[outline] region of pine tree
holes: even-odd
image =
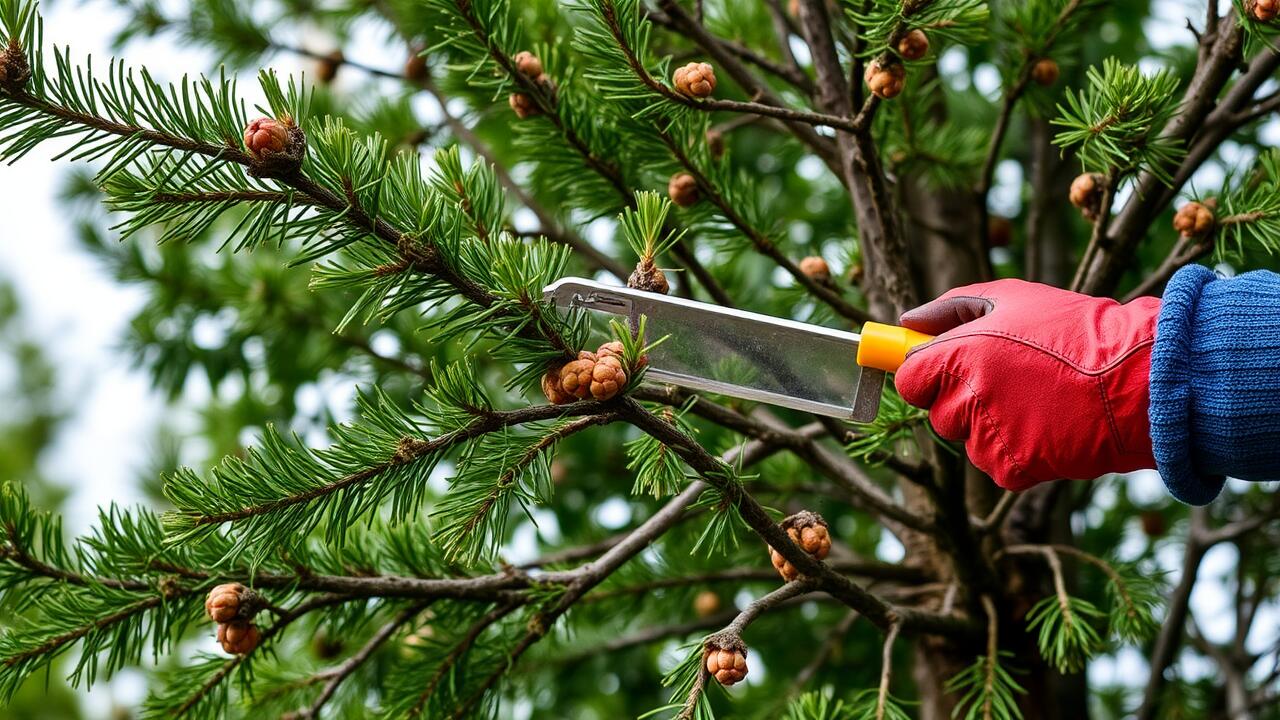
[[[11,162],[52,141],[67,161],[93,167],[71,194],[101,201],[83,220],[86,244],[121,280],[150,290],[127,346],[172,397],[196,374],[236,396],[215,395],[204,415],[215,461],[166,473],[156,508],[105,507],[93,532],[74,539],[14,481],[0,486],[0,699],[6,702],[55,663],[81,688],[141,666],[151,681],[143,717],[468,717],[1053,718],[1219,712],[1234,717],[1276,717],[1275,648],[1258,656],[1245,643],[1261,605],[1274,601],[1279,504],[1262,487],[1231,491],[1210,509],[1134,505],[1117,481],[1048,484],[1017,496],[999,491],[890,390],[874,424],[853,425],[645,383],[644,352],[662,339],[549,306],[541,290],[564,275],[586,275],[839,328],[890,318],[953,285],[1014,274],[1107,297],[1157,292],[1179,266],[1204,260],[1256,267],[1280,246],[1280,156],[1264,147],[1259,129],[1280,102],[1268,81],[1280,66],[1273,3],[1213,3],[1152,71],[1141,6],[1085,0],[796,0],[792,2],[401,0],[348,4],[118,1],[134,18],[117,41],[151,33],[212,48],[224,64],[183,75],[83,57],[61,45],[32,0],[0,0],[0,157]],[[1188,603],[1205,553],[1220,545],[1237,549],[1235,642],[1220,648],[1202,634]],[[1087,695],[1082,670],[1127,645],[1150,657],[1149,678]],[[325,376],[358,386],[350,419],[307,417],[296,398]],[[358,57],[345,41],[375,26],[404,66]],[[1183,650],[1213,661],[1221,679],[1206,684],[1177,671]],[[315,79],[260,70],[282,55],[314,60]],[[197,326],[215,316],[224,331],[220,348],[194,341]],[[1160,553],[1184,557],[1171,584],[1158,572]],[[881,559],[889,536],[906,550],[900,563]],[[1211,163],[1231,166],[1224,179],[1196,173]]]

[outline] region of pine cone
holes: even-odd
[[[623,344],[619,341],[611,341],[603,344],[598,348],[595,354],[600,357],[612,356],[622,361],[625,350]]]
[[[611,399],[626,387],[627,375],[618,356],[610,355],[598,356],[592,372],[590,387],[591,396],[600,401]]]
[[[1086,219],[1093,221],[1099,213],[1102,200],[1104,177],[1101,173],[1083,173],[1075,178],[1070,186],[1069,197],[1070,202],[1079,209]]]
[[[821,256],[809,256],[802,259],[799,264],[799,268],[803,274],[816,281],[825,284],[831,282],[831,272],[828,263]]]
[[[654,264],[652,258],[641,260],[636,266],[633,272],[628,279],[627,284],[630,288],[663,294],[668,294],[670,287],[664,272]]]
[[[721,684],[725,686],[730,686],[744,679],[748,672],[748,668],[746,658],[747,648],[741,641],[735,638],[730,640],[708,640],[704,650],[704,658],[707,671]]]
[[[297,171],[301,166],[306,147],[305,135],[292,119],[287,117],[282,120],[267,118],[259,118],[252,121],[245,127],[244,138],[245,148],[257,162],[254,173],[260,176],[274,176]]]
[[[527,51],[520,51],[514,57],[514,62],[517,70],[522,74],[528,77],[536,80],[540,79],[544,72],[542,63],[538,57]]]
[[[320,83],[325,84],[330,84],[336,77],[341,67],[345,62],[345,54],[340,50],[335,50],[319,60],[317,67],[317,76]]]
[[[405,64],[403,72],[406,79],[415,83],[420,83],[428,78],[428,68],[426,58],[421,54],[424,50],[420,47],[412,47],[410,55]]]
[[[1006,247],[1011,243],[1013,227],[1011,221],[1007,218],[997,215],[993,215],[989,217],[987,240],[988,247]]]
[[[509,106],[521,120],[541,114],[541,109],[532,98],[532,97],[524,93],[516,92],[509,95]]]
[[[1056,83],[1060,76],[1060,69],[1058,64],[1053,60],[1049,58],[1042,58],[1036,62],[1032,69],[1031,76],[1034,81],[1039,85],[1047,87]]]
[[[696,180],[691,174],[682,172],[674,175],[670,178],[668,186],[668,195],[672,202],[678,206],[686,208],[694,205],[700,201],[700,195]]]
[[[787,533],[791,540],[816,559],[821,560],[828,556],[831,546],[831,542],[828,527],[825,521],[820,515],[807,511],[802,511],[784,519],[780,525]],[[777,551],[770,546],[770,563],[779,571],[785,582],[791,582],[800,576],[799,571]]]
[[[31,73],[29,62],[21,46],[16,38],[10,38],[6,48],[0,51],[0,89],[10,92],[17,92],[23,88],[30,79]]]
[[[560,369],[560,386],[563,391],[579,399],[585,399],[591,395],[590,389],[596,362],[596,355],[588,351],[580,351],[577,359],[567,363]]]
[[[706,141],[709,153],[712,159],[718,160],[723,156],[725,149],[725,143],[723,133],[714,129],[708,129],[705,134]]]
[[[900,63],[892,62],[888,64],[883,64],[878,60],[872,60],[867,66],[864,75],[864,79],[870,91],[877,96],[883,99],[891,99],[902,92],[905,82],[905,68]]]
[[[544,395],[551,404],[558,405],[568,404],[575,401],[575,397],[563,389],[560,379],[564,364],[557,363],[549,368],[541,378],[541,387]]]
[[[911,61],[918,60],[926,55],[930,46],[928,37],[921,29],[913,29],[899,41],[897,48],[899,54],[904,60]]]
[[[1249,15],[1255,20],[1259,22],[1270,22],[1275,19],[1280,12],[1280,0],[1249,0],[1246,4]]]
[[[251,619],[257,610],[258,600],[257,594],[252,590],[239,583],[225,583],[211,589],[206,598],[205,607],[208,617],[215,622],[224,623],[239,619]]]
[[[243,655],[253,651],[257,647],[260,640],[260,633],[256,625],[246,620],[219,624],[217,630],[217,639],[226,653],[237,655]]]
[[[709,97],[715,90],[717,82],[714,69],[710,64],[702,62],[692,62],[676,69],[673,76],[673,83],[678,91],[687,96],[700,99]]]
[[[719,612],[722,603],[720,597],[714,592],[706,590],[696,594],[694,601],[694,610],[698,617],[703,618],[707,618]]]
[[[1207,205],[1197,202],[1189,202],[1180,208],[1176,213],[1173,219],[1173,226],[1183,238],[1192,238],[1201,236],[1213,229],[1215,220],[1213,211]]]

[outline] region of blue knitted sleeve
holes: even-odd
[[[1170,281],[1164,293],[1151,360],[1150,381],[1150,414],[1151,436],[1158,469],[1170,492],[1179,500],[1194,505],[1206,504],[1219,494],[1226,476],[1253,481],[1280,479],[1280,275],[1266,271],[1249,272],[1230,279],[1220,278],[1207,268],[1193,265],[1179,270]]]

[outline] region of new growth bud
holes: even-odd
[[[242,655],[252,652],[259,644],[261,637],[257,626],[250,622],[242,621],[219,624],[217,631],[217,639],[225,652],[236,655]]]
[[[1101,173],[1084,173],[1074,178],[1069,191],[1069,199],[1072,204],[1079,209],[1084,217],[1091,221],[1095,220],[1101,208],[1103,189],[1105,178]]]
[[[696,180],[691,174],[682,172],[674,175],[670,178],[668,186],[668,195],[672,202],[680,207],[691,207],[700,201],[700,195]]]
[[[1209,232],[1214,227],[1215,219],[1212,209],[1205,204],[1197,202],[1189,202],[1180,208],[1176,213],[1173,219],[1173,226],[1183,238],[1193,238],[1202,236]]]
[[[252,121],[245,127],[243,140],[245,148],[253,157],[256,162],[254,173],[261,176],[274,176],[296,172],[301,166],[306,147],[305,135],[290,117],[285,117],[282,121],[271,118],[258,118]]]
[[[25,53],[16,38],[11,38],[5,48],[0,51],[0,90],[12,93],[20,92],[30,79],[31,75],[30,65]]]
[[[792,541],[817,560],[822,560],[829,554],[831,543],[828,527],[824,519],[818,514],[808,511],[802,511],[784,519],[779,526],[787,532]],[[779,572],[785,582],[791,582],[800,576],[799,571],[775,549],[770,547],[770,562]]]
[[[735,637],[726,637],[714,636],[707,640],[704,649],[704,660],[706,669],[721,685],[730,686],[744,679],[748,672],[746,656],[747,648],[741,640]]]
[[[1032,68],[1031,76],[1034,82],[1045,87],[1055,84],[1059,78],[1060,74],[1060,68],[1056,61],[1049,58],[1041,58]]]

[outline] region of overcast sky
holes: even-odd
[[[16,284],[23,301],[24,319],[59,367],[59,393],[76,411],[45,460],[46,474],[75,488],[66,510],[68,527],[81,532],[95,519],[96,508],[114,501],[130,505],[142,499],[134,483],[153,449],[149,442],[164,412],[164,401],[150,390],[148,378],[130,368],[128,361],[117,349],[129,317],[144,300],[141,291],[116,285],[93,259],[78,248],[67,213],[56,200],[68,166],[48,161],[57,147],[50,143],[11,167],[0,168],[0,272]],[[46,11],[46,36],[51,43],[71,45],[76,59],[89,53],[104,60],[110,53],[106,43],[125,19],[106,2],[74,3],[63,0]],[[210,65],[209,56],[164,39],[134,43],[126,52],[131,65],[145,65],[161,80],[177,80],[182,70],[204,71]],[[1209,636],[1224,640],[1231,631],[1228,596],[1212,584],[1204,583],[1192,600]],[[1186,41],[1185,16],[1202,14],[1179,0],[1161,2],[1147,33],[1157,45]],[[1124,651],[1117,662],[1096,662],[1090,674],[1097,683],[1144,677],[1144,662],[1136,651]],[[1016,211],[1021,177],[1016,162],[1001,166],[993,202],[1004,212]],[[402,61],[401,50],[384,49],[373,34],[358,38],[352,57],[393,69]],[[1098,495],[1104,500],[1119,487],[1141,498],[1157,499],[1164,490],[1152,472],[1121,482],[1109,482]],[[1280,618],[1272,609],[1257,622],[1253,647],[1260,649],[1274,641]],[[1221,547],[1211,553],[1202,572],[1215,578],[1235,564],[1231,551]],[[122,703],[136,702],[141,685],[127,677],[105,691]],[[979,88],[991,93],[999,86],[995,68],[979,68],[976,79]],[[280,57],[272,64],[285,73],[308,69],[291,57]],[[1160,556],[1166,567],[1178,567],[1181,550],[1172,546]],[[1197,179],[1208,187],[1221,178],[1222,168],[1207,168]],[[106,713],[106,704],[90,703],[93,714]],[[0,407],[0,419],[23,408]],[[1280,139],[1280,130],[1273,122],[1267,137]],[[884,553],[891,558],[895,550],[887,542]],[[255,88],[256,83],[244,82],[241,89]],[[624,502],[616,512],[630,512]]]

